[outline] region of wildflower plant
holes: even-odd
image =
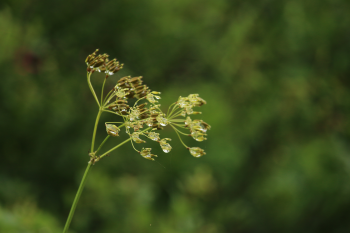
[[[198,94],[191,94],[185,98],[180,96],[177,101],[170,105],[167,111],[163,112],[159,103],[161,93],[156,91],[151,91],[147,85],[143,84],[143,76],[136,77],[126,76],[119,79],[114,87],[104,96],[104,88],[108,77],[113,75],[123,68],[123,64],[120,64],[115,58],[109,61],[109,55],[105,54],[98,54],[98,49],[86,58],[85,62],[87,66],[87,82],[93,96],[99,108],[94,127],[92,138],[91,149],[89,155],[90,158],[69,214],[63,233],[67,232],[80,196],[84,186],[86,177],[90,167],[108,155],[117,148],[129,142],[134,150],[144,158],[148,160],[154,161],[157,156],[151,152],[152,148],[144,147],[137,149],[136,144],[145,144],[147,139],[158,142],[164,153],[169,153],[172,149],[171,138],[161,138],[161,130],[165,127],[169,127],[173,128],[182,144],[188,149],[191,155],[198,158],[205,154],[204,150],[198,147],[188,147],[182,140],[181,135],[191,137],[195,140],[200,142],[206,140],[207,132],[211,126],[202,120],[192,119],[191,115],[201,114],[201,112],[196,111],[192,108],[203,106],[207,102],[198,96]],[[95,150],[95,141],[96,133],[100,118],[102,113],[107,113],[115,115],[119,120],[115,122],[105,122],[106,133],[107,135],[100,145]],[[98,97],[91,83],[91,77],[94,72],[98,72],[105,73],[105,77],[103,82],[100,100]],[[112,148],[104,152],[100,152],[105,142],[111,137],[118,137],[123,133],[128,134],[128,138]]]

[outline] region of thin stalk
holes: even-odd
[[[111,135],[107,135],[103,142],[102,142],[96,151],[96,153],[97,153],[108,139],[110,136]]]
[[[171,119],[170,122],[177,122],[180,123],[178,122],[183,123],[186,121],[183,119]],[[169,119],[168,117],[167,119]]]
[[[91,165],[91,163],[89,162],[84,174],[78,190],[77,192],[73,203],[67,220],[64,228],[63,233],[66,233],[68,231],[72,218],[73,218],[76,207],[79,200],[84,187],[86,178],[90,167]]]
[[[179,105],[174,105],[172,108],[172,109],[169,115],[168,114],[168,118],[170,118],[174,112],[175,110],[179,108]]]
[[[101,115],[103,111],[104,110],[99,109],[98,115],[97,115],[94,128],[92,139],[91,148],[91,152],[94,152],[94,147],[95,139],[97,128],[98,123]]]
[[[133,143],[133,140],[131,140],[131,142],[133,149],[139,153],[141,152],[139,151],[135,148],[135,147]]]
[[[115,112],[108,110],[104,110],[102,111],[107,112],[120,116],[122,115],[118,114]]]
[[[189,148],[182,140],[178,132],[177,131],[177,130],[174,126],[170,125],[170,126],[174,128],[176,133],[178,136],[182,144],[187,148]]]
[[[139,98],[134,104],[133,107],[135,107],[137,103],[141,100],[147,98],[145,97],[141,97],[143,98]]]
[[[114,147],[100,156],[99,155],[100,159],[107,155],[108,154],[124,144],[131,140],[131,138],[130,138],[126,140]]]
[[[182,114],[183,110],[181,110],[168,117],[169,120],[170,118],[170,120],[179,116]]]
[[[189,136],[188,132],[187,134],[185,133],[184,133],[175,127],[172,125],[174,124],[170,124],[174,129],[176,131],[186,136]]]
[[[70,211],[69,215],[64,228],[63,233],[66,233],[68,230],[72,219],[74,215],[75,210],[79,200],[82,192],[85,185],[85,181],[90,167],[91,166],[91,162],[90,160],[86,169],[81,182],[79,186],[79,188],[77,192]],[[94,149],[95,137],[99,120],[103,110],[99,109],[98,115],[97,115],[94,128],[92,140],[91,151],[92,153]]]
[[[176,102],[172,103],[169,107],[167,113],[167,117],[169,115],[169,111],[172,106],[178,102]]]
[[[111,93],[106,101],[105,99],[105,103],[107,103],[108,104],[112,98],[116,96],[115,92],[113,92],[112,91],[112,95]],[[113,91],[113,89],[111,90]]]
[[[185,124],[178,124],[171,121],[170,122],[170,123],[176,126],[181,128],[188,129],[188,126],[187,128]]]
[[[87,76],[87,79],[88,85],[97,103],[100,108],[100,104],[95,92],[92,86],[90,79],[92,73],[90,71]]]
[[[110,95],[112,91],[113,93],[113,89],[109,91],[109,92],[105,97],[103,102],[105,106],[105,104],[107,99]]]
[[[113,151],[124,144],[131,140],[131,137],[130,137],[124,141],[116,146],[109,150],[103,154],[99,156],[100,159],[107,155],[111,152]],[[140,132],[141,133],[143,133],[151,129],[150,127]]]
[[[104,105],[103,100],[103,94],[105,83],[107,78],[105,78],[103,82],[101,93],[101,106],[103,106]]]

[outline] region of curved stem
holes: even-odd
[[[172,123],[171,125],[174,129],[174,130],[183,135],[188,136],[190,135],[187,133],[188,134],[184,133],[175,127],[174,127]]]
[[[146,98],[147,97],[143,97],[139,99],[135,102],[133,107],[135,107],[137,103],[141,100]]]
[[[88,85],[97,103],[100,108],[100,104],[95,92],[92,86],[90,79],[92,73],[89,72],[87,76],[87,79]]]
[[[179,105],[174,105],[172,108],[172,109],[169,115],[168,114],[168,118],[170,118],[174,112],[175,111],[177,111],[175,110],[179,108]],[[176,102],[175,101],[175,103],[176,103]]]
[[[84,187],[86,178],[90,167],[91,165],[91,163],[89,162],[84,174],[78,190],[77,192],[73,203],[67,220],[64,228],[63,233],[66,233],[68,230],[72,219],[78,202],[79,200]]]
[[[133,143],[133,140],[131,140],[131,144],[134,150],[138,152],[139,154],[140,152],[140,151],[136,149]],[[130,137],[131,139],[131,134]]]
[[[181,142],[186,148],[189,148],[182,140],[177,130],[174,126],[170,124],[171,127],[173,127]]]
[[[181,110],[168,117],[169,121],[170,120],[179,116],[182,114],[183,110]]]
[[[186,136],[190,136],[188,133],[186,133],[188,134],[184,133],[175,127],[176,124],[172,123],[168,124],[176,131],[179,133],[180,133]]]
[[[176,102],[172,103],[169,107],[167,113],[167,117],[169,115],[169,111],[172,106],[178,102]]]

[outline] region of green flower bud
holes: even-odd
[[[118,134],[120,130],[116,125],[110,124],[105,124],[106,126],[106,130],[108,135],[115,137],[115,136],[119,136],[119,134]]]
[[[202,149],[198,147],[191,147],[193,148],[188,148],[192,156],[196,157],[197,158],[198,158],[206,154],[203,149]]]
[[[144,157],[146,159],[154,161],[155,160],[151,157],[157,157],[159,156],[150,153],[151,149],[152,148],[143,148],[140,153],[142,157]]]

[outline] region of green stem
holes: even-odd
[[[106,102],[107,98],[109,98],[112,91],[113,93],[113,89],[109,91],[109,92],[105,97],[103,103],[105,104],[102,104],[106,107],[109,107],[105,105],[109,103]]]
[[[107,136],[104,140],[100,145],[96,151],[96,153],[97,153],[108,139],[110,136],[111,135],[107,135]]]
[[[92,73],[89,72],[87,75],[87,79],[88,85],[97,103],[100,108],[100,104],[95,92],[92,86],[90,79]]]
[[[80,197],[84,187],[87,174],[91,165],[91,162],[89,162],[84,174],[78,190],[77,192],[73,203],[67,220],[64,228],[63,233],[66,233],[68,230],[72,219],[74,215],[75,210]]]
[[[112,98],[116,96],[115,91],[114,92],[112,88],[112,93],[107,95],[108,97],[107,101],[106,98],[104,102],[105,104],[105,105],[109,103],[110,102]]]
[[[178,124],[174,123],[175,122],[170,121],[171,124],[184,129],[188,129],[189,128],[184,125],[186,124],[180,124],[182,125]]]
[[[121,143],[111,149],[103,154],[99,156],[100,159],[107,155],[111,152],[113,151],[124,144],[131,140],[131,136],[129,139],[127,139]],[[151,129],[150,127],[140,132],[141,133],[143,133]]]
[[[131,136],[130,138],[124,141],[111,149],[100,156],[99,155],[100,159],[107,155],[111,152],[113,151],[124,144],[131,140]]]
[[[98,123],[101,115],[103,111],[104,110],[99,109],[98,115],[97,115],[94,128],[92,139],[91,148],[91,152],[94,152],[94,147],[95,139],[97,128]]]
[[[103,110],[103,111],[111,113],[116,115],[121,116],[121,115],[115,112],[108,110]]]
[[[82,180],[80,184],[73,203],[67,220],[64,228],[63,233],[65,233],[68,231],[72,218],[73,218],[76,207],[79,200],[82,192],[85,185],[86,176],[87,176],[89,169],[92,163],[90,160],[83,176]],[[91,147],[91,151],[92,153],[94,149],[95,137],[99,120],[103,110],[99,109],[98,115],[97,115],[94,128]]]
[[[171,113],[166,116],[169,118],[170,118],[174,112],[175,110],[179,108],[179,105],[174,105],[172,108],[171,112],[169,112]],[[175,103],[176,103],[176,102],[175,101]]]
[[[105,78],[102,86],[101,95],[101,106],[103,106],[104,105],[103,100],[103,94],[105,83],[107,78]]]
[[[170,124],[170,126],[174,129],[180,140],[183,145],[187,148],[189,148],[182,140],[177,130],[174,126]]]
[[[170,120],[179,116],[180,116],[183,111],[184,110],[180,110],[167,118]]]
[[[172,103],[169,107],[167,112],[167,116],[169,116],[169,111],[171,107],[175,104],[177,103],[175,102],[176,103]]]

